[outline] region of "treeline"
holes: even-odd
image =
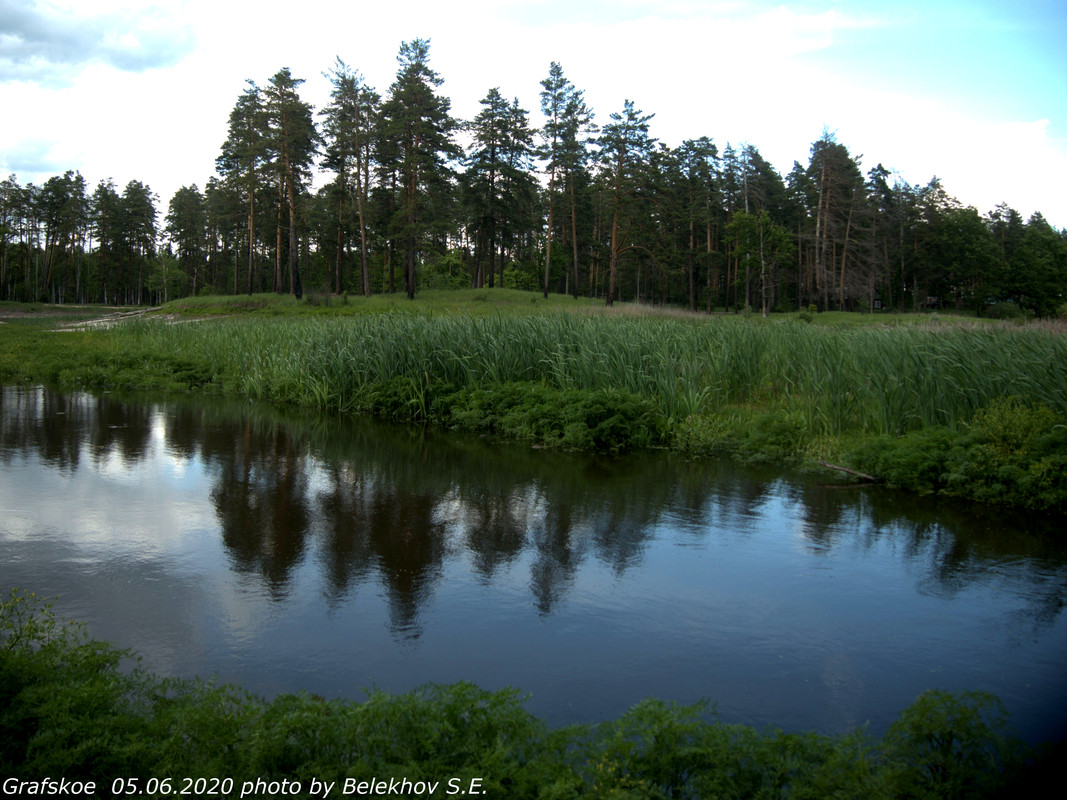
[[[340,58],[326,75],[332,86],[330,103],[317,112],[299,96],[302,81],[283,68],[261,87],[251,80],[235,102],[213,175],[203,189],[184,185],[171,199],[162,220],[150,187],[133,180],[120,191],[108,179],[91,191],[77,171],[51,178],[42,186],[20,185],[14,174],[0,184],[0,299],[64,302],[153,303],[191,294],[260,292],[415,293],[418,288],[503,286],[602,298],[676,304],[698,309],[970,309],[983,313],[1049,316],[1060,312],[1067,276],[1067,235],[1037,214],[1026,220],[1004,203],[985,215],[954,200],[935,177],[925,186],[912,186],[880,164],[863,174],[860,158],[827,131],[811,146],[807,165],[796,162],[784,178],[750,144],[722,149],[705,136],[668,147],[650,135],[651,118],[628,100],[602,124],[556,62],[541,83],[541,126],[532,124],[529,111],[490,88],[473,121],[454,118],[439,75],[429,65],[429,42],[418,39],[401,44],[396,78],[383,97]],[[316,170],[330,179],[313,192]]]

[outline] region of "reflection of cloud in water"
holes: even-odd
[[[139,478],[119,481],[94,469],[82,469],[66,474],[43,470],[35,473],[17,472],[0,483],[0,507],[5,508],[5,529],[8,536],[19,538],[40,535],[41,529],[52,530],[63,536],[76,529],[78,546],[99,552],[136,553],[139,557],[183,550],[189,539],[198,539],[206,531],[216,531],[214,516],[202,501],[206,480],[178,491],[165,474],[150,469],[139,474]]]
[[[824,655],[821,664],[821,677],[827,691],[829,705],[837,728],[843,730],[852,729],[866,721],[863,711],[864,693],[864,681],[854,668],[851,658],[843,648],[831,647]]]

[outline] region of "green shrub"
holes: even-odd
[[[1042,405],[1028,405],[1016,398],[1004,398],[978,412],[958,446],[951,450],[946,460],[945,493],[991,503],[1055,510],[1067,510],[1067,418]]]
[[[945,428],[933,427],[910,433],[900,437],[880,436],[862,442],[850,456],[849,462],[858,469],[877,477],[893,487],[902,488],[925,494],[939,491],[944,485],[943,477],[949,450],[958,442],[960,435]]]
[[[1023,320],[1023,311],[1021,307],[1012,302],[998,302],[989,306],[986,310],[986,315],[993,319],[1010,320]]]
[[[773,463],[787,463],[800,457],[811,434],[803,415],[797,411],[737,409],[717,414],[692,415],[678,422],[673,432],[673,443],[676,448],[693,455],[727,454],[746,464]]]
[[[956,695],[940,690],[924,692],[891,726],[883,740],[884,752],[898,797],[925,798],[967,798],[992,796],[1005,787],[1009,776],[1016,774],[1023,760],[1021,747],[1009,734],[1006,710],[997,698],[986,692],[966,692]]]
[[[1024,403],[1017,396],[999,399],[978,411],[968,426],[970,433],[967,441],[988,445],[994,453],[997,460],[1002,463],[1011,463],[1025,457],[1037,449],[1049,446],[1047,438],[1058,427],[1067,426],[1067,418],[1057,414],[1050,408],[1042,404],[1030,405]]]
[[[429,420],[435,397],[448,392],[452,388],[443,382],[431,380],[427,374],[399,376],[370,384],[366,389],[357,410],[368,411],[381,418],[398,422],[425,422]]]
[[[504,269],[501,285],[504,288],[531,291],[536,291],[539,287],[536,267],[532,265],[523,265],[511,264]],[[532,303],[537,298],[531,298]]]
[[[420,289],[465,289],[470,287],[471,280],[461,256],[454,250],[444,255],[423,265],[419,272],[417,279]]]
[[[544,383],[521,382],[483,388],[467,388],[442,397],[434,402],[432,413],[434,418],[455,429],[490,433],[531,442],[540,446],[558,447],[567,450],[617,453],[661,443],[665,431],[662,416],[652,403],[624,392],[556,388]]]
[[[83,627],[57,619],[50,604],[31,594],[13,591],[0,602],[0,774],[12,775],[17,769],[25,774],[60,774],[70,779],[94,777],[98,770],[122,769],[147,727],[127,701],[125,686],[137,678],[124,676],[118,669],[121,660],[133,654],[87,638]]]
[[[981,409],[964,429],[955,431],[940,427],[930,427],[898,437],[881,436],[864,441],[850,455],[850,463],[858,469],[881,478],[890,485],[924,493],[937,492],[987,503],[1057,511],[1067,510],[1067,418],[1042,404],[1029,405],[1016,398],[1002,398]]]

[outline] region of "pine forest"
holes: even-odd
[[[1066,313],[1067,235],[1036,213],[1027,220],[1005,203],[984,214],[955,200],[936,177],[923,186],[910,185],[880,162],[865,171],[860,157],[826,130],[784,177],[750,144],[719,146],[707,131],[672,148],[654,137],[654,113],[629,101],[605,116],[596,114],[556,62],[541,82],[540,108],[532,111],[489,87],[473,120],[456,119],[430,59],[429,41],[417,39],[401,44],[395,81],[381,93],[339,57],[327,72],[331,101],[320,110],[301,99],[302,80],[283,68],[262,84],[251,80],[237,94],[211,179],[179,188],[164,208],[149,186],[135,179],[121,188],[104,179],[94,187],[72,170],[37,185],[10,176],[0,184],[0,300],[61,303],[154,304],[190,295],[270,292],[376,294],[435,288],[498,287],[663,305],[698,311],[895,310],[957,309],[993,316],[1052,316]]]

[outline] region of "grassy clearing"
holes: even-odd
[[[43,382],[98,389],[169,390],[187,388],[336,413],[365,413],[523,439],[539,445],[616,452],[636,447],[672,446],[695,455],[730,452],[743,461],[826,459],[866,469],[900,486],[1010,504],[1064,511],[1067,489],[1057,478],[1067,445],[1060,433],[1067,424],[1067,335],[1045,327],[941,319],[818,315],[832,324],[813,324],[794,314],[778,317],[660,314],[640,306],[603,308],[556,295],[543,304],[539,295],[505,289],[422,293],[414,303],[401,296],[350,299],[347,305],[298,303],[290,297],[199,298],[170,305],[164,314],[197,319],[184,325],[143,318],[108,330],[41,335],[13,322],[0,340],[0,381]],[[973,448],[988,443],[973,425],[977,415],[1000,415],[1002,425],[1029,424],[1000,402],[1007,398],[1041,420],[1042,435],[992,460]],[[933,444],[939,448],[933,465],[908,466]],[[961,446],[971,455],[949,462],[948,453]],[[995,487],[980,485],[989,470],[996,474]]]
[[[286,794],[309,798],[312,779],[336,785],[373,779],[437,782],[437,788],[419,796],[439,798],[474,788],[493,798],[748,798],[757,797],[974,798],[1027,795],[1051,778],[1056,752],[1030,750],[1013,737],[1002,705],[988,693],[923,693],[877,741],[862,729],[840,736],[784,732],[718,722],[703,703],[688,707],[646,699],[615,721],[553,730],[524,710],[518,690],[484,691],[468,683],[428,686],[400,696],[373,692],[364,703],[288,693],[269,701],[234,688],[201,681],[162,679],[139,669],[120,669],[121,663],[136,663],[136,654],[87,638],[82,627],[56,619],[47,603],[16,589],[0,598],[0,774],[28,779],[96,780],[97,795],[204,793],[238,796],[247,781],[290,781]],[[230,779],[234,785],[198,786],[197,779]]]
[[[164,308],[165,313],[198,316],[233,315],[272,317],[326,317],[401,312],[425,315],[455,313],[459,312],[477,315],[502,311],[519,314],[534,313],[551,310],[599,309],[603,304],[591,299],[552,294],[546,300],[539,293],[507,289],[421,290],[413,301],[403,293],[373,295],[368,298],[358,295],[338,295],[311,292],[300,302],[291,295],[260,294],[250,295],[190,297],[169,303]]]

